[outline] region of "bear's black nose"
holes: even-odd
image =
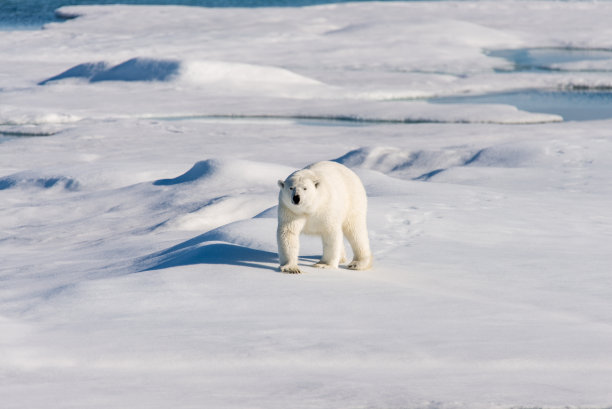
[[[298,195],[294,195],[292,199],[293,203],[297,205],[298,203],[299,205],[300,200],[300,196]]]

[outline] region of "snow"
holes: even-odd
[[[611,3],[607,2],[466,2],[360,3],[296,8],[218,9],[160,6],[89,6],[61,8],[62,13],[80,17],[36,31],[5,32],[0,39],[0,397],[3,408],[391,408],[461,409],[539,407],[603,408],[612,406],[612,300],[611,120],[568,122],[555,115],[521,111],[506,105],[431,104],[421,98],[531,88],[566,88],[569,83],[596,88],[611,86],[607,60],[564,62],[560,72],[513,72],[508,61],[488,54],[487,50],[556,47],[612,48]],[[375,266],[368,271],[320,270],[310,267],[322,250],[317,238],[302,237],[302,276],[286,275],[277,272],[276,224],[277,180],[317,160],[337,160],[358,172],[369,194],[369,228]]]

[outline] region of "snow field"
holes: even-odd
[[[19,389],[2,390],[12,401],[38,407],[69,384],[74,388],[63,402],[94,407],[130,403],[137,406],[164,407],[179,398],[187,406],[200,403],[232,407],[289,406],[305,407],[371,404],[377,407],[450,407],[528,404],[561,404],[570,400],[593,404],[592,396],[607,397],[608,347],[607,247],[609,219],[605,217],[609,194],[591,186],[599,173],[592,170],[606,132],[590,125],[568,124],[552,132],[548,126],[508,129],[502,126],[452,125],[385,125],[349,127],[291,126],[293,138],[279,138],[287,129],[276,123],[235,123],[188,120],[180,122],[149,121],[136,124],[128,120],[87,126],[41,139],[18,160],[22,163],[60,147],[69,151],[45,159],[39,178],[51,174],[78,181],[78,189],[29,183],[30,176],[8,176],[18,182],[2,192],[16,204],[4,212],[2,229],[14,239],[2,241],[5,250],[3,310],[10,335],[3,365],[37,392],[26,399]],[[276,180],[312,160],[360,156],[366,160],[351,163],[363,179],[370,196],[370,233],[377,264],[371,272],[323,271],[305,267],[308,273],[294,281],[276,271],[275,214]],[[233,134],[241,153],[211,144],[223,157],[203,160],[196,148],[203,136],[221,132]],[[272,150],[285,154],[261,163],[256,134],[277,140]],[[78,161],[91,146],[66,142],[97,132],[99,157]],[[123,138],[140,132],[166,157],[166,170],[152,165],[160,160],[141,146],[142,138]],[[559,153],[559,142],[582,138],[592,134],[570,160]],[[321,249],[317,240],[304,240],[303,263],[312,262]],[[366,147],[373,129],[396,147]],[[445,167],[427,183],[413,180],[416,174]],[[295,146],[294,140],[312,141],[320,138],[311,151]],[[95,174],[107,172],[107,161],[116,164],[111,182]],[[198,232],[199,223],[217,223],[221,226]],[[413,165],[418,157],[419,173],[403,173]],[[472,177],[466,183],[464,174],[452,180],[458,168]],[[464,146],[455,146],[458,128]],[[349,144],[363,147],[343,152]],[[412,138],[396,138],[407,131]],[[249,203],[235,211],[235,203]],[[2,163],[18,162],[5,156]],[[32,141],[14,140],[16,146]],[[573,392],[558,392],[571,385]]]
[[[563,87],[570,83],[609,84],[606,72],[496,73],[492,69],[508,67],[508,61],[487,55],[486,49],[560,46],[610,48],[609,4],[603,2],[483,2],[364,3],[289,9],[195,9],[179,7],[69,7],[61,10],[82,17],[38,31],[6,33],[0,40],[0,257],[0,398],[3,408],[201,408],[395,408],[462,409],[536,407],[607,408],[612,403],[611,254],[610,121],[561,122],[558,116],[518,111],[511,106],[437,105],[405,98],[530,87]],[[309,267],[321,253],[318,239],[303,237],[300,261],[306,273],[298,276],[279,274],[275,234],[278,180],[309,163],[335,159],[357,171],[369,195],[369,228],[375,266],[369,271],[321,270]]]

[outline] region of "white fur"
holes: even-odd
[[[300,233],[320,235],[323,243],[323,257],[313,266],[324,268],[337,268],[339,264],[346,261],[343,238],[347,238],[353,250],[354,258],[348,265],[348,269],[366,269],[371,267],[372,261],[366,222],[367,200],[365,190],[358,176],[348,168],[335,162],[324,161],[315,163],[290,175],[285,181],[278,181],[280,189],[279,200],[277,238],[281,271],[289,273],[301,273],[298,266],[299,238]],[[293,197],[299,195],[299,202],[295,204]]]

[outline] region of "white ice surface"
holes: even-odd
[[[607,62],[566,63],[560,73],[494,73],[509,62],[486,55],[485,50],[531,47],[612,48],[612,2],[486,2],[359,3],[290,9],[212,9],[177,7],[66,7],[61,12],[81,17],[37,31],[4,32],[0,37],[0,396],[1,408],[381,408],[603,408],[612,406],[612,121],[562,122],[554,115],[521,112],[510,106],[434,105],[414,98],[526,88],[564,88],[573,84],[604,88],[612,83]],[[277,273],[276,222],[277,180],[313,161],[335,159],[359,172],[369,196],[369,230],[376,263],[369,271],[319,270],[307,266],[322,252],[317,238],[302,238],[303,276]]]

